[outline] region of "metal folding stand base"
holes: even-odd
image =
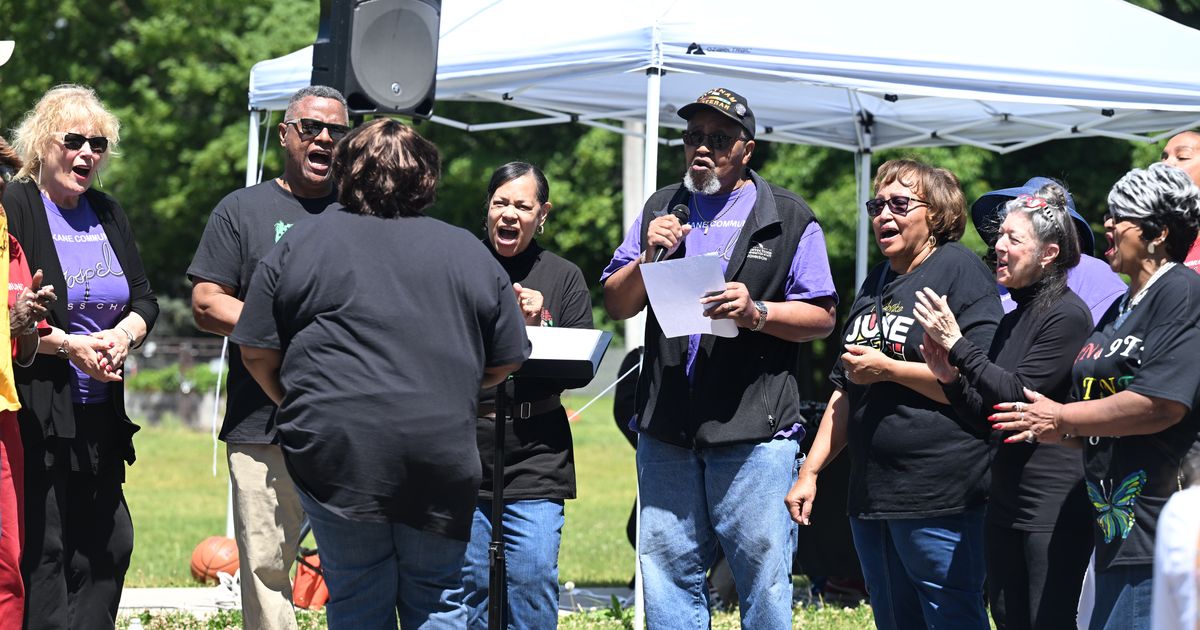
[[[507,580],[503,520],[504,504],[503,491],[505,454],[504,449],[508,405],[506,382],[497,386],[495,395],[494,450],[491,526],[491,541],[489,545],[489,577],[488,626],[489,630],[502,630],[505,626],[504,619],[506,607],[506,590]]]

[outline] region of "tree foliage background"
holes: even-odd
[[[0,38],[17,41],[13,59],[0,69],[0,134],[6,135],[45,90],[60,83],[82,83],[93,87],[123,122],[120,153],[102,175],[102,188],[119,198],[131,216],[153,286],[169,301],[158,332],[192,334],[186,302],[190,287],[184,273],[211,210],[224,194],[243,186],[246,160],[246,83],[251,65],[312,43],[320,11],[315,0],[117,0],[97,3],[85,0],[0,0]],[[493,167],[517,158],[542,165],[551,182],[554,207],[543,243],[580,266],[590,282],[596,280],[622,236],[621,137],[608,131],[579,126],[561,125],[471,134],[427,123],[418,128],[442,149],[444,176],[433,215],[482,234],[484,186]],[[1161,147],[1104,139],[1082,139],[1046,143],[1003,157],[969,147],[880,152],[872,163],[911,154],[956,172],[970,200],[991,189],[1018,184],[1034,174],[1056,177],[1069,185],[1083,214],[1098,227],[1109,187],[1128,169],[1156,160]],[[845,310],[853,295],[855,195],[853,155],[831,149],[761,142],[753,165],[769,180],[795,190],[809,200],[825,228],[832,265]],[[1193,27],[1200,27],[1200,0],[1138,0],[1134,3]],[[437,112],[451,118],[498,120],[522,117],[517,111],[481,104],[438,103]],[[823,395],[823,375],[840,347],[832,342],[814,344],[806,395]],[[677,180],[683,169],[681,149],[660,149],[659,183]],[[272,127],[263,177],[277,175],[282,165]],[[597,307],[597,322],[618,329]],[[1171,42],[1144,42],[1144,46],[1169,48]],[[982,247],[971,229],[966,244]]]

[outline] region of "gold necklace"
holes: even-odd
[[[702,225],[702,234],[707,235],[711,224],[719,219],[731,209],[735,206],[746,184],[744,184],[736,189],[736,193],[727,201],[725,205],[716,215],[709,219],[704,219],[699,209],[699,201],[693,197],[689,200],[695,202],[695,212],[701,215]]]

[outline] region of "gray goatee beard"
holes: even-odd
[[[704,171],[704,174],[699,176],[689,168],[685,174],[683,184],[687,190],[695,194],[710,195],[717,193],[720,188],[720,183],[715,174],[712,170]]]

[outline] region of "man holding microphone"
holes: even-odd
[[[706,335],[666,338],[652,308],[647,319],[644,362],[637,393],[637,454],[641,532],[639,558],[644,582],[648,628],[706,628],[709,618],[704,573],[713,562],[719,544],[728,557],[741,602],[742,626],[756,628],[791,628],[792,595],[790,572],[796,531],[781,503],[795,478],[801,419],[795,374],[800,343],[829,335],[834,326],[837,297],[830,273],[823,235],[811,208],[795,193],[768,183],[748,167],[754,148],[755,118],[744,96],[716,87],[678,111],[689,124],[683,136],[686,168],[683,183],[669,186],[652,195],[603,274],[605,309],[616,320],[630,318],[649,304],[640,268],[660,258],[718,256],[727,281],[724,290],[699,299],[708,318],[732,320],[740,329],[733,339]],[[688,208],[686,223],[679,221],[683,211],[669,212],[682,204]]]

